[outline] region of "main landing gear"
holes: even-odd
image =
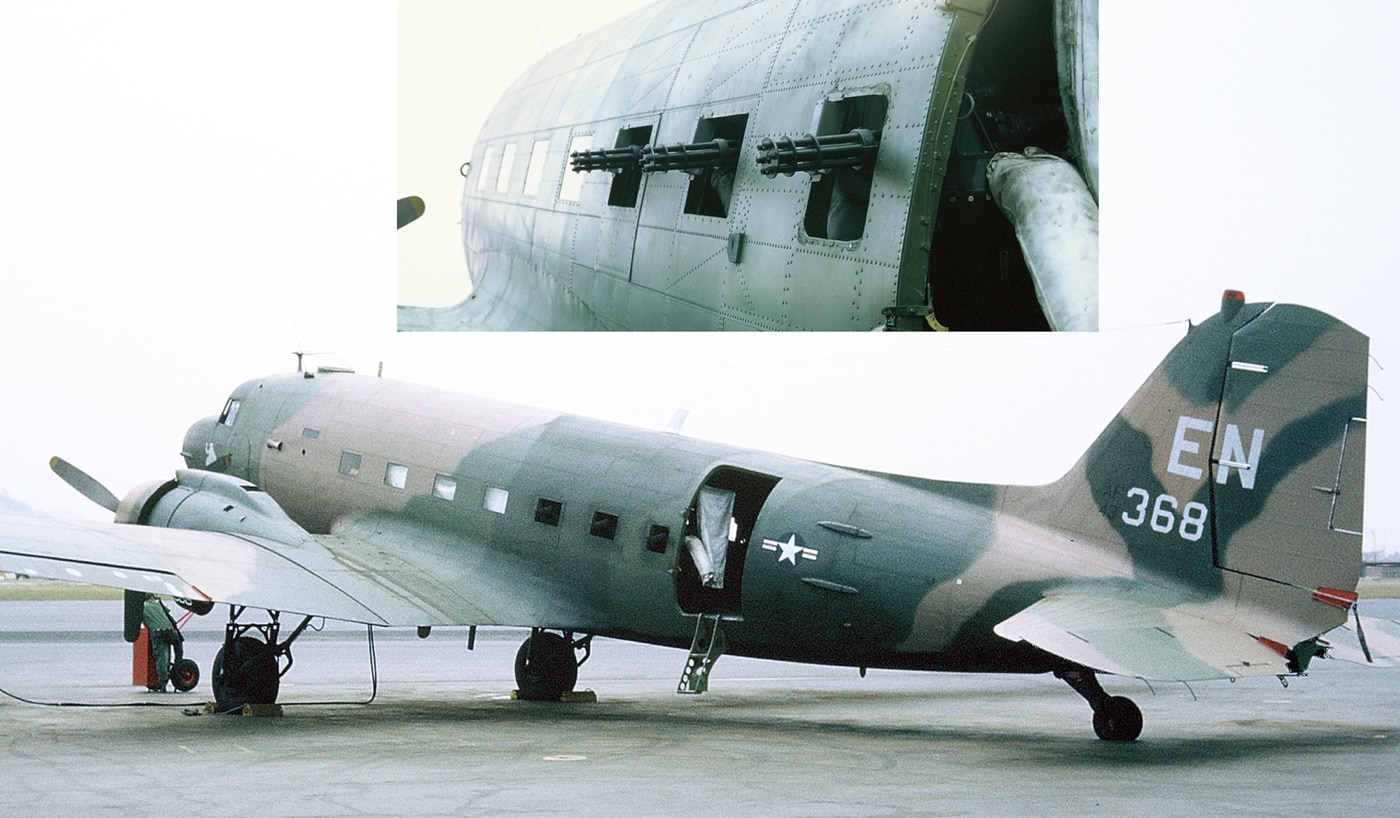
[[[1108,741],[1128,742],[1139,738],[1143,725],[1143,718],[1140,709],[1132,700],[1125,697],[1108,695],[1098,681],[1094,672],[1085,668],[1055,670],[1054,675],[1063,680],[1088,701],[1093,711],[1093,727],[1098,738]]]
[[[532,628],[531,635],[520,646],[515,659],[515,674],[517,686],[517,698],[524,700],[556,701],[573,690],[577,681],[578,669],[591,655],[591,635],[575,639],[572,632],[553,633],[540,628]],[[574,653],[579,650],[583,651],[582,657],[576,659]]]
[[[269,611],[270,623],[245,623],[237,621],[245,610],[244,606],[230,605],[230,614],[225,633],[224,644],[215,657],[212,669],[212,685],[218,712],[237,712],[248,704],[274,704],[277,698],[281,678],[293,664],[290,646],[312,621],[308,615],[284,642],[278,642],[280,627],[278,611]],[[284,667],[280,661],[284,656],[287,660]]]

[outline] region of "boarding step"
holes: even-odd
[[[681,694],[701,694],[707,690],[709,673],[720,656],[727,649],[727,643],[719,614],[702,614],[697,617],[697,627],[688,659],[676,691]]]

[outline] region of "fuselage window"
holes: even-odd
[[[535,141],[527,168],[524,190],[525,196],[538,196],[542,183],[549,144],[548,140]]]
[[[537,503],[534,517],[535,521],[547,525],[557,527],[560,523],[562,511],[562,502],[541,498]]]
[[[616,515],[603,512],[595,512],[590,527],[590,535],[609,540],[615,539],[617,530],[618,519]]]
[[[362,458],[361,454],[349,451],[343,451],[340,463],[339,472],[342,474],[352,476],[358,476],[361,465]]]
[[[405,488],[408,474],[408,467],[404,465],[391,462],[387,464],[384,479],[385,484],[396,489],[401,489]]]
[[[665,553],[669,540],[669,527],[653,524],[651,524],[646,541],[646,546],[647,550],[657,553]]]
[[[568,151],[565,158],[565,167],[559,190],[559,197],[560,201],[577,202],[580,200],[584,173],[572,171],[569,165],[569,156],[575,153],[590,150],[592,142],[592,135],[579,135],[571,138]]]
[[[494,146],[488,146],[485,150],[477,181],[477,192],[483,192],[487,190],[488,177],[493,163],[495,150]]]
[[[218,422],[223,425],[232,427],[234,424],[241,404],[239,400],[230,398],[226,403]]]
[[[745,134],[748,114],[740,114],[724,117],[702,118],[698,121],[695,134],[696,146],[711,143],[717,150],[722,146],[721,157],[714,166],[695,171],[688,190],[683,212],[689,214],[725,218],[729,209],[739,154]]]
[[[509,192],[511,177],[516,150],[516,146],[513,142],[505,146],[503,150],[500,169],[497,177],[496,192],[504,194]]]
[[[633,208],[637,206],[643,174],[639,165],[614,174],[608,202],[610,206]],[[619,129],[615,147],[620,149],[634,146],[639,150],[651,141],[652,125]]]
[[[500,514],[504,514],[506,510],[509,494],[507,490],[495,487],[488,487],[486,489],[483,501],[483,508],[488,511]]]
[[[307,427],[303,429],[302,435],[307,438],[314,439],[318,439],[320,436],[320,431],[313,428]]]
[[[854,167],[835,167],[822,173],[811,185],[804,225],[807,236],[840,241],[853,241],[862,238],[872,189],[876,160],[877,153],[866,162]],[[814,132],[817,137],[847,135],[859,129],[872,135],[877,145],[888,107],[887,97],[880,95],[865,95],[825,101],[818,107]]]
[[[435,477],[433,488],[433,496],[444,500],[451,501],[455,498],[455,493],[457,485],[457,481],[455,477],[440,474]]]

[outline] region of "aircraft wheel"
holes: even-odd
[[[1143,726],[1143,719],[1140,709],[1132,700],[1121,696],[1113,696],[1108,698],[1093,716],[1093,724],[1096,735],[1102,740],[1124,742],[1132,741],[1138,738]]]
[[[196,687],[200,678],[200,671],[197,663],[190,659],[184,658],[174,663],[170,670],[170,680],[176,691],[183,692],[188,692]]]
[[[557,700],[565,693],[574,689],[577,679],[578,669],[571,642],[558,634],[539,631],[526,640],[518,650],[515,662],[515,673],[518,691],[518,698],[528,700]]]
[[[243,635],[219,650],[212,666],[212,686],[219,712],[235,711],[245,704],[275,704],[280,682],[279,670],[276,658],[261,640]]]

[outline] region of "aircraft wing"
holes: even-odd
[[[1093,591],[1053,593],[993,628],[1003,638],[1025,642],[1098,671],[1157,681],[1186,681],[1290,673],[1285,658],[1246,632],[1182,605],[1159,605],[1150,600]]]
[[[528,587],[532,580],[483,552],[450,565],[428,550],[396,537],[392,549],[358,536],[308,535],[291,542],[255,535],[0,515],[0,570],[38,577],[388,626],[491,624],[573,624],[583,617],[549,589]],[[471,584],[456,582],[455,574],[470,572]]]

